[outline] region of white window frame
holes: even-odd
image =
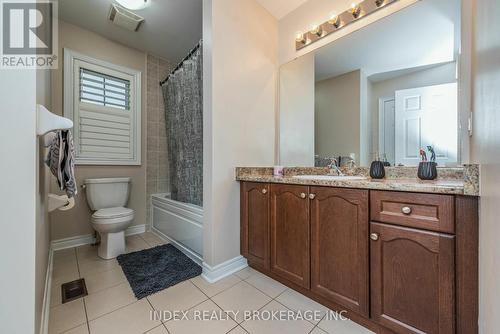
[[[141,115],[142,111],[141,106],[141,71],[136,70],[117,65],[81,54],[70,49],[64,48],[64,117],[73,120],[74,126],[73,130],[76,155],[75,160],[75,164],[80,165],[141,165]],[[83,62],[92,67],[90,69],[113,75],[118,77],[131,78],[130,83],[130,94],[131,120],[132,136],[130,140],[131,148],[133,153],[131,158],[113,157],[93,157],[88,154],[84,155],[79,153],[80,124],[79,123],[78,110],[75,110],[75,99],[79,100],[79,87],[75,87],[75,75],[79,75],[75,68],[79,62]],[[100,107],[89,104],[90,108]],[[117,109],[117,113],[121,112],[121,109]]]

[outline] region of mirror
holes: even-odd
[[[282,66],[280,70],[280,146],[280,164],[287,166],[327,166],[333,157],[341,161],[341,165],[354,161],[359,166],[368,166],[377,156],[394,166],[416,166],[421,160],[419,151],[429,145],[434,147],[438,166],[455,166],[459,163],[458,108],[458,61],[460,41],[460,0],[422,0],[396,13],[384,18]]]

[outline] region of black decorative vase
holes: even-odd
[[[422,180],[433,180],[437,178],[437,163],[435,162],[420,162],[418,168],[418,177]]]
[[[384,163],[381,161],[373,161],[371,164],[370,170],[370,174],[371,178],[376,179],[383,179],[385,176],[385,172]]]

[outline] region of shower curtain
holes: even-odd
[[[162,87],[165,104],[168,150],[170,187],[172,199],[201,206],[203,202],[203,140],[202,85],[202,49],[201,42],[169,77]]]

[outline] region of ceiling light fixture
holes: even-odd
[[[152,0],[116,0],[117,3],[126,8],[130,10],[139,10],[143,9],[149,5],[151,1]]]
[[[295,46],[297,51],[331,34],[342,29],[350,24],[361,20],[365,17],[380,10],[381,10],[389,5],[399,1],[400,0],[354,0],[350,8],[340,13],[332,13],[327,21],[320,24],[315,24],[313,25],[303,33],[297,33],[295,40]],[[422,0],[414,0],[415,3]]]

